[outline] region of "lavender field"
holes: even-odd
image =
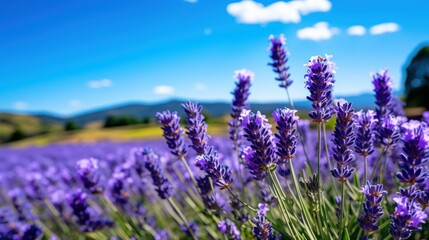
[[[278,84],[285,92],[285,104],[267,117],[249,105],[248,98],[252,90],[253,73],[248,70],[235,71],[235,87],[232,91],[231,112],[227,136],[211,138],[208,134],[202,106],[195,102],[183,102],[183,112],[171,112],[167,109],[159,109],[156,119],[163,132],[163,140],[149,141],[58,144],[20,149],[3,147],[0,152],[0,239],[97,239],[281,239],[429,239],[428,215],[429,211],[429,112],[424,113],[421,119],[407,119],[399,99],[393,95],[392,82],[388,70],[381,70],[366,80],[372,81],[374,92],[374,104],[372,109],[354,109],[353,104],[341,99],[334,99],[336,67],[331,55],[311,57],[305,65],[307,72],[301,80],[295,75],[295,81],[304,81],[312,107],[307,117],[299,119],[300,108],[295,110],[289,89],[293,82],[290,77],[284,36],[270,38],[270,66],[276,75],[275,80],[265,84]],[[325,129],[328,121],[335,121],[335,129]]]

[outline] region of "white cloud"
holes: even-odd
[[[185,0],[185,2],[192,3],[196,3],[199,1],[197,0]]]
[[[29,105],[25,102],[21,101],[16,101],[18,102],[14,102],[13,107],[14,109],[19,110],[26,110],[28,106]]]
[[[392,33],[398,31],[400,27],[399,26],[398,24],[392,22],[390,23],[384,23],[372,26],[369,30],[370,34],[374,35],[378,35],[386,33]]]
[[[332,5],[328,0],[294,0],[289,2],[279,1],[266,6],[260,3],[249,0],[241,0],[243,1],[228,4],[227,8],[227,12],[238,20],[238,22],[248,24],[262,24],[271,22],[294,23],[300,23],[302,15],[306,15],[313,12],[326,12],[330,10]]]
[[[196,90],[202,91],[206,89],[207,89],[207,85],[203,83],[196,83],[194,87],[195,87]]]
[[[160,95],[168,95],[173,94],[175,90],[172,86],[163,85],[160,85],[156,86],[153,90],[154,93]]]
[[[69,102],[69,106],[72,108],[78,108],[82,105],[81,104],[80,100],[72,99],[74,100],[70,100]]]
[[[91,88],[96,89],[110,87],[112,86],[112,81],[109,79],[103,79],[99,80],[93,80],[88,82],[88,87]]]
[[[347,29],[347,33],[350,35],[357,36],[362,36],[366,34],[366,28],[360,25],[354,25],[356,26],[352,26]]]
[[[337,28],[331,27],[330,28],[328,23],[326,22],[318,22],[312,27],[308,27],[298,30],[297,35],[298,38],[316,41],[326,40],[330,39],[334,35],[339,33],[339,29]]]
[[[203,32],[205,33],[203,34],[208,36],[211,35],[213,31],[212,30],[211,28],[205,28]]]

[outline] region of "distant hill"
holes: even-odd
[[[176,111],[183,115],[181,104],[187,100],[172,100],[167,102],[154,104],[136,103],[130,103],[109,107],[87,112],[66,118],[57,117],[47,114],[35,114],[31,115],[43,125],[62,125],[67,121],[73,121],[82,126],[95,122],[102,122],[109,116],[132,116],[141,119],[145,117],[149,117],[153,119],[157,112],[165,110]],[[200,101],[199,103],[203,105],[204,111],[213,117],[218,117],[228,115],[231,110],[230,102],[208,102]],[[337,97],[338,98],[343,98],[353,103],[356,109],[367,108],[373,108],[374,96],[370,93],[355,96]],[[284,102],[258,103],[251,103],[251,108],[255,111],[260,111],[269,114],[276,108],[289,106],[286,97]],[[309,101],[304,100],[294,102],[295,108],[305,112],[309,111],[311,108]]]

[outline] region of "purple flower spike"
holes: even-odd
[[[196,159],[196,166],[200,168],[202,171],[206,172],[209,177],[213,180],[216,186],[223,190],[227,188],[231,185],[233,181],[232,177],[231,172],[228,166],[223,163],[219,161],[217,154],[212,148],[207,155],[199,155]]]
[[[374,130],[378,121],[375,117],[375,112],[371,110],[366,111],[365,113],[362,109],[361,111],[355,113],[355,119],[356,135],[355,152],[363,157],[368,156],[374,152]]]
[[[280,82],[279,87],[283,88],[287,88],[294,82],[290,78],[289,68],[286,64],[288,60],[288,53],[285,48],[286,40],[282,33],[279,38],[275,38],[272,34],[269,38],[270,42],[269,52],[271,53],[270,58],[272,59],[272,63],[267,64],[272,66],[274,72],[279,75],[275,79]]]
[[[354,156],[351,149],[355,139],[353,125],[354,110],[351,103],[343,102],[338,102],[336,110],[337,114],[335,129],[333,135],[333,144],[334,142],[333,157],[337,163],[337,167],[331,170],[332,175],[336,178],[341,182],[345,182],[352,174],[355,169],[348,166],[348,164],[354,160]]]
[[[76,219],[76,223],[80,226],[81,230],[85,232],[93,232],[101,229],[108,226],[112,226],[113,222],[110,219],[104,218],[89,205],[87,201],[88,195],[81,190],[82,189],[78,189],[73,192],[69,198],[69,204]]]
[[[426,124],[429,124],[429,111],[426,111],[422,114],[423,120]]]
[[[274,136],[271,130],[271,126],[268,122],[267,118],[259,112],[255,114],[245,109],[241,115],[241,123],[244,128],[244,136],[251,144],[251,153],[249,149],[244,150],[244,156],[246,160],[248,166],[255,179],[259,179],[263,178],[270,169],[276,166],[277,159],[276,154],[276,148],[274,140]]]
[[[400,171],[396,175],[400,180],[401,182],[406,183],[410,186],[423,183],[427,177],[427,175],[424,171],[423,164],[429,160],[429,135],[425,133],[425,123],[420,123],[419,121],[411,120],[412,121],[402,124],[403,133],[403,140],[404,144],[403,148],[403,152],[401,155],[401,161],[399,164]]]
[[[103,187],[99,186],[100,178],[100,173],[98,169],[98,160],[93,158],[88,158],[90,159],[85,159],[79,160],[76,164],[76,169],[81,181],[86,189],[87,189],[92,193],[94,194],[101,193],[104,191]]]
[[[142,152],[145,164],[146,169],[150,172],[152,180],[154,185],[157,189],[156,190],[158,194],[161,199],[166,199],[172,197],[174,193],[174,189],[169,181],[165,176],[163,171],[160,165],[160,161],[159,156],[150,149],[151,148],[147,148]]]
[[[386,147],[386,148],[390,148],[394,146],[398,142],[400,138],[399,119],[391,115],[389,115],[382,118],[379,123],[379,126],[376,137],[377,142]]]
[[[184,109],[187,116],[186,134],[192,142],[191,148],[192,147],[198,155],[206,154],[207,150],[207,144],[210,137],[207,133],[207,125],[205,121],[204,115],[202,113],[202,106],[196,103],[190,101],[182,105],[183,109]]]
[[[228,131],[231,140],[232,140],[238,145],[233,148],[239,148],[235,150],[241,151],[243,147],[242,135],[243,135],[242,131],[242,127],[240,126],[240,122],[239,118],[243,110],[249,108],[248,98],[250,94],[250,89],[254,76],[254,74],[250,71],[244,69],[235,72],[235,78],[237,79],[236,83],[236,87],[232,93],[234,97],[232,103],[232,110],[231,115],[232,119],[228,123],[229,126]]]
[[[156,115],[158,123],[162,125],[161,127],[163,131],[163,135],[172,154],[176,156],[180,159],[184,158],[186,155],[186,147],[182,129],[180,126],[180,118],[177,114],[177,112],[163,111],[165,112],[159,113],[159,111]]]
[[[389,233],[393,236],[394,239],[406,239],[410,237],[413,231],[420,229],[420,225],[425,222],[428,216],[424,213],[419,205],[413,202],[408,201],[408,197],[394,197],[393,200],[396,204],[395,211],[393,215],[391,215],[392,220],[390,223]]]
[[[295,133],[297,124],[299,117],[295,115],[297,111],[286,108],[284,109],[276,109],[273,113],[274,120],[277,124],[276,128],[279,133],[275,134],[276,139],[277,151],[276,153],[278,157],[278,163],[286,163],[294,158],[296,153],[296,149],[297,137]]]
[[[269,210],[266,204],[259,203],[258,206],[259,209],[256,216],[252,220],[252,221],[255,225],[257,225],[252,228],[253,235],[256,239],[261,240],[273,240],[277,239],[273,232],[272,225],[273,224],[266,219],[266,214]]]
[[[221,233],[227,236],[228,239],[237,240],[242,240],[240,231],[236,228],[235,224],[229,219],[225,219],[218,224],[218,228]]]
[[[373,74],[373,82],[375,94],[376,101],[375,102],[377,106],[376,109],[377,119],[381,119],[391,113],[391,109],[392,87],[393,84],[388,72],[387,68],[386,70],[382,70],[375,74]]]
[[[383,198],[388,192],[383,190],[383,184],[371,185],[369,181],[368,181],[364,188],[363,186],[362,193],[366,196],[366,200],[363,204],[363,211],[362,215],[358,218],[359,226],[364,230],[366,234],[378,230],[378,226],[376,224],[379,219],[383,214],[383,209],[381,205]]]
[[[332,117],[333,113],[331,106],[332,100],[332,90],[334,83],[335,64],[329,60],[333,57],[330,55],[326,55],[326,59],[320,56],[313,56],[305,66],[307,67],[307,72],[305,76],[307,79],[305,83],[305,87],[310,91],[310,95],[306,98],[312,102],[312,106],[314,110],[309,113],[309,117],[315,122],[324,122],[328,120]]]

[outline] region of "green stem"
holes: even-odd
[[[324,123],[322,123],[323,133],[324,140],[324,144],[326,155],[329,171],[330,170],[332,169],[331,159],[330,157],[328,144],[326,130],[326,124]],[[338,194],[338,190],[333,177],[332,174],[329,174],[332,184],[334,187],[335,195],[337,195]]]
[[[343,233],[343,214],[345,203],[345,190],[344,183],[341,183],[341,201],[340,214],[339,225],[340,223],[339,230],[339,236],[341,240]]]
[[[270,183],[272,187],[274,192],[274,196],[277,198],[280,208],[280,210],[282,214],[287,226],[291,232],[291,233],[294,238],[297,236],[299,236],[299,234],[296,234],[296,230],[291,223],[290,220],[286,206],[284,206],[284,200],[283,200],[279,189],[278,188],[277,184],[275,182],[274,177],[271,171],[268,170],[269,175]]]
[[[321,151],[321,123],[319,123],[318,126],[318,146],[317,159],[318,163],[317,167],[318,183],[318,188],[317,186],[318,192],[318,197],[319,201],[318,203],[319,211],[321,211],[321,204],[322,200],[321,195],[321,180],[320,169]]]
[[[189,223],[186,218],[182,211],[180,209],[177,205],[172,198],[168,198],[167,200],[170,204],[174,210],[179,216],[182,220],[188,229],[191,236],[194,240],[198,240],[197,239],[194,234],[191,228],[190,227]]]
[[[188,164],[187,163],[185,158],[183,157],[180,158],[180,159],[183,163],[194,185],[198,192],[198,188],[197,181],[196,181],[194,176]]]
[[[257,212],[257,210],[249,205],[243,201],[237,196],[234,194],[230,188],[231,187],[227,187],[227,189],[232,196],[238,201],[251,210],[251,211],[256,212]]]
[[[375,166],[374,164],[373,170],[371,174],[370,179],[371,181],[374,178],[375,174],[377,171],[378,166],[381,165],[381,161],[382,157],[387,150],[386,146],[385,148],[383,148],[377,160]]]

